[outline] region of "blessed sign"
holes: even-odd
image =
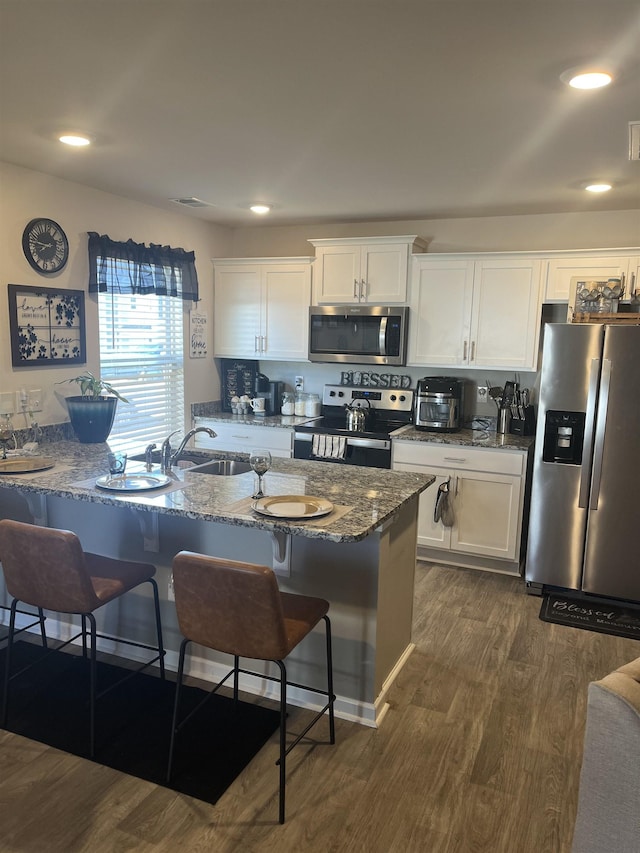
[[[411,387],[411,377],[408,375],[397,375],[386,373],[355,371],[341,371],[340,385],[349,386],[376,387],[383,388],[408,389]]]

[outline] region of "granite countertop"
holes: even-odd
[[[450,445],[499,449],[510,451],[527,451],[533,444],[536,436],[521,436],[509,434],[498,434],[492,431],[463,429],[454,433],[442,433],[419,430],[412,426],[400,428],[392,434],[394,440],[398,440]]]
[[[136,509],[142,511],[263,529],[340,542],[354,542],[364,539],[384,523],[392,519],[401,507],[433,482],[433,477],[416,473],[340,465],[336,463],[274,458],[271,470],[263,478],[267,495],[309,495],[327,499],[339,508],[348,507],[350,511],[307,521],[273,520],[259,515],[251,509],[248,501],[254,490],[256,479],[253,472],[232,476],[217,476],[178,468],[171,471],[172,483],[160,489],[141,493],[120,493],[102,490],[95,486],[96,478],[107,473],[108,444],[82,444],[73,440],[40,445],[39,453],[55,458],[55,467],[40,472],[0,475],[0,486],[35,494],[56,496],[68,499]],[[144,463],[128,462],[127,474],[144,473]],[[238,458],[231,453],[198,451],[210,458]]]
[[[315,419],[304,416],[287,416],[279,414],[275,415],[256,415],[251,413],[240,415],[224,412],[218,412],[213,414],[208,414],[204,416],[198,415],[195,419],[196,424],[201,424],[211,422],[236,424],[240,424],[253,426],[272,427],[293,428],[299,425],[307,423]]]

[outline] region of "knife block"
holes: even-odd
[[[517,414],[512,416],[509,430],[511,434],[526,436],[534,435],[536,425],[534,407],[530,405],[524,409],[524,418],[517,417]]]

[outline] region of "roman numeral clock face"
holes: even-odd
[[[37,218],[30,221],[23,232],[22,245],[25,256],[31,266],[37,271],[43,274],[50,274],[58,272],[64,267],[68,260],[69,248],[67,237],[61,227],[52,220],[44,218]]]

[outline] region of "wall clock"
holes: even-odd
[[[25,256],[31,266],[40,273],[48,275],[59,272],[67,262],[69,254],[69,246],[67,237],[60,225],[48,218],[35,218],[28,223],[24,230],[22,238],[22,245]]]

